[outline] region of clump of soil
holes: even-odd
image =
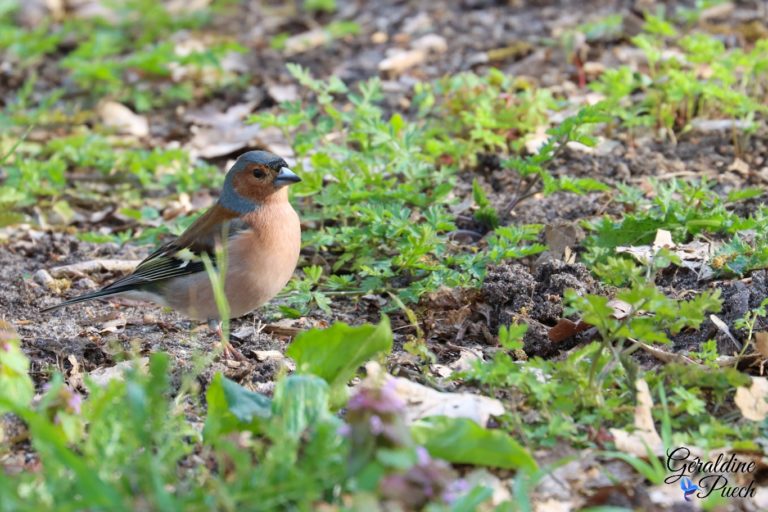
[[[445,289],[424,296],[417,307],[426,338],[431,345],[448,344],[494,346],[498,344],[497,334],[500,326],[517,323],[529,325],[524,340],[524,350],[528,356],[551,357],[561,350],[569,348],[579,341],[575,337],[570,344],[558,344],[548,341],[548,331],[563,315],[562,297],[565,290],[571,288],[580,294],[599,293],[601,289],[583,264],[570,264],[557,260],[551,260],[540,265],[533,274],[524,266],[519,264],[504,264],[491,267],[480,290],[464,289]]]
[[[560,350],[569,346],[550,342],[547,335],[550,327],[554,326],[563,315],[563,295],[566,289],[574,289],[579,295],[599,293],[601,288],[583,264],[571,264],[558,260],[551,260],[544,263],[536,269],[535,274],[531,274],[527,268],[518,264],[504,264],[490,268],[483,284],[482,293],[484,300],[490,307],[490,328],[497,333],[499,326],[515,323],[523,323],[528,325],[528,330],[524,338],[524,350],[528,356],[552,357]]]

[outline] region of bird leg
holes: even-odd
[[[222,355],[225,359],[240,361],[247,361],[247,359],[237,348],[233,346],[230,340],[223,341],[222,322],[219,320],[209,320],[209,326],[214,329],[217,336],[220,339],[223,346]]]

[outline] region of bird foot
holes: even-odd
[[[221,351],[221,357],[225,360],[232,360],[242,362],[249,360],[235,347],[230,343],[225,343]],[[222,343],[217,343],[217,348],[221,347]]]

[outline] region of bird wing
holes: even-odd
[[[173,278],[205,271],[205,267],[200,255],[206,253],[214,262],[216,242],[225,236],[230,237],[246,229],[248,225],[240,219],[237,213],[217,204],[200,217],[175,240],[161,246],[140,263],[132,273],[106,286],[102,291],[124,291],[146,286]]]

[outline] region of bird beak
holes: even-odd
[[[302,181],[301,178],[288,168],[286,167],[282,167],[272,183],[277,187],[281,187]]]

